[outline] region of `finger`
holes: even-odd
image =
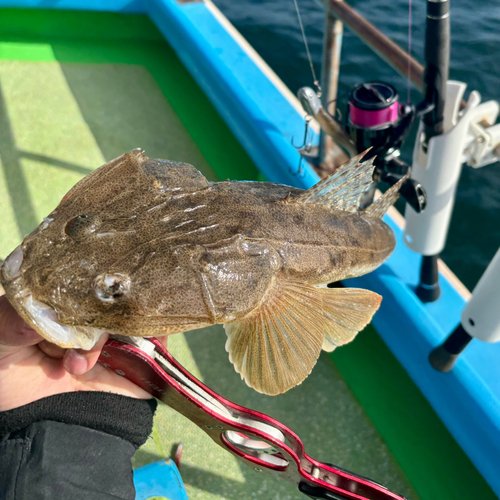
[[[90,350],[74,349],[69,349],[65,354],[63,360],[63,364],[66,370],[73,375],[79,376],[84,374],[94,367],[99,357],[103,347],[109,336],[109,333],[104,333],[95,345]]]
[[[156,338],[167,350],[168,346],[167,347],[168,340],[168,336],[164,336],[160,337],[156,337]]]
[[[52,343],[44,340],[38,346],[44,353],[50,357],[58,359],[63,358],[67,350]]]
[[[44,339],[22,319],[4,295],[0,297],[0,356],[4,356],[13,352],[17,351],[24,346],[30,346],[40,342]]]

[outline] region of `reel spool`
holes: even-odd
[[[359,84],[350,92],[348,106],[348,116],[347,129],[358,151],[363,151],[371,147],[370,156],[378,155],[382,152],[384,157],[393,149],[403,142],[401,122],[405,121],[405,129],[412,121],[410,116],[410,123],[406,124],[412,109],[408,109],[398,103],[398,92],[392,85],[381,82]]]

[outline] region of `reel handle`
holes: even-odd
[[[400,193],[407,203],[418,213],[424,210],[427,202],[426,192],[422,185],[417,181],[415,179],[409,178],[401,185]],[[386,162],[387,168],[382,170],[380,180],[392,186],[397,183],[400,179],[404,177],[411,168],[410,166],[398,158],[394,158]]]

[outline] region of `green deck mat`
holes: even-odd
[[[150,21],[142,16],[53,11],[49,12],[3,9],[0,14],[0,257],[5,257],[57,204],[73,183],[104,162],[136,147],[143,147],[149,156],[191,162],[210,178],[256,179],[258,174],[252,162]],[[496,498],[372,329],[365,330],[353,344],[333,353],[337,368],[329,355],[323,354],[309,378],[302,385],[279,397],[265,397],[248,388],[234,371],[224,350],[225,334],[220,326],[170,337],[168,347],[183,365],[221,395],[242,405],[267,413],[287,424],[302,437],[308,454],[322,461],[332,462],[378,481],[412,499]],[[170,455],[173,443],[184,443],[181,473],[190,499],[304,499],[293,486],[252,471],[220,448],[192,423],[163,405],[157,413],[153,435],[134,457],[135,467]],[[417,416],[406,425],[404,414],[391,411],[392,377],[400,378],[395,396]],[[404,397],[408,390],[417,409]],[[406,433],[416,433],[416,439],[407,439]],[[431,438],[421,428],[432,428]],[[392,453],[404,467],[404,474]]]

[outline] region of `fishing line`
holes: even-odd
[[[408,23],[408,67],[407,71],[408,75],[407,90],[407,102],[410,103],[411,75],[411,60],[412,38],[412,0],[409,0]]]
[[[304,44],[306,49],[307,55],[313,78],[314,84],[318,90],[318,95],[321,95],[321,88],[315,72],[311,56],[304,29],[297,1],[298,0],[294,0],[294,3],[299,23],[302,34]]]

